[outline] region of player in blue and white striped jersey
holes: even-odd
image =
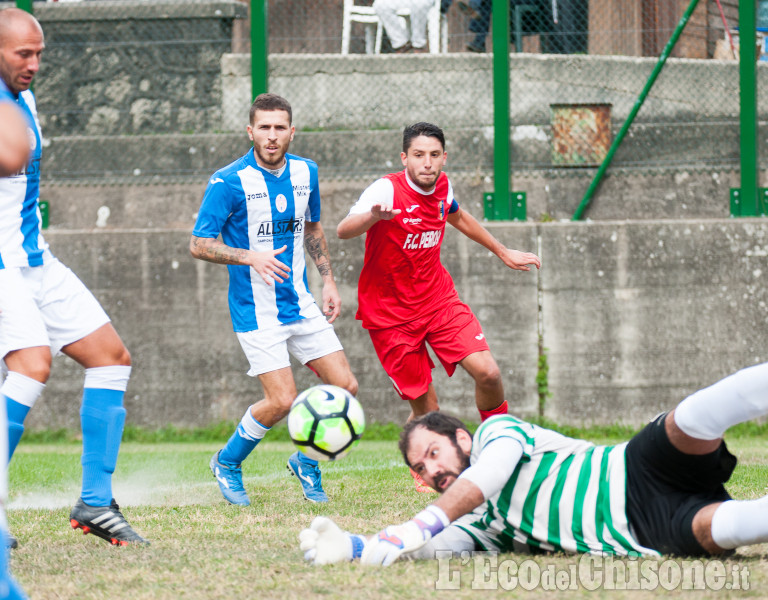
[[[24,117],[25,138],[31,151],[29,159],[20,170],[0,178],[0,360],[0,370],[7,373],[0,390],[8,420],[8,455],[9,461],[23,433],[25,418],[43,390],[51,369],[52,357],[60,351],[85,367],[85,384],[80,412],[83,438],[83,475],[81,496],[70,513],[70,524],[116,544],[147,543],[127,523],[112,496],[112,475],[116,465],[125,416],[123,400],[131,369],[130,355],[99,303],[77,276],[54,257],[41,233],[41,217],[38,205],[42,140],[34,95],[29,88],[38,70],[44,46],[43,32],[35,17],[15,7],[0,11],[0,98],[15,105]],[[108,520],[109,528],[98,525]]]
[[[586,441],[570,438],[507,415],[492,417],[480,425],[473,438],[460,420],[435,411],[408,423],[401,434],[400,448],[407,463],[443,496],[405,524],[387,527],[372,538],[342,532],[331,520],[320,517],[299,535],[306,559],[322,564],[360,557],[363,563],[387,566],[402,556],[410,558],[432,558],[439,551],[540,551],[627,556],[672,554],[686,556],[723,554],[740,546],[768,542],[768,496],[744,501],[732,500],[724,486],[737,462],[721,438],[729,426],[768,415],[768,362],[738,372],[686,398],[673,411],[659,415],[627,443],[600,447]]]
[[[27,162],[30,154],[29,142],[26,131],[27,124],[24,114],[16,105],[10,92],[0,78],[0,122],[3,126],[0,130],[0,177],[6,177],[21,170]],[[5,506],[7,502],[8,482],[8,463],[4,460],[0,460],[0,537],[0,589],[6,590],[0,594],[0,598],[19,599],[27,598],[19,585],[9,573],[8,564],[8,554],[3,549],[9,545]],[[7,417],[5,407],[0,404],[0,456],[4,455],[8,442]]]
[[[248,505],[250,501],[243,486],[241,464],[271,428],[288,413],[297,391],[290,364],[289,353],[313,370],[323,381],[357,393],[357,383],[331,324],[339,314],[341,301],[332,273],[326,238],[320,220],[321,208],[317,165],[313,161],[287,153],[295,132],[290,104],[276,94],[262,94],[253,101],[247,132],[254,146],[242,157],[213,174],[208,183],[190,242],[190,251],[195,258],[229,266],[229,307],[234,330],[250,364],[248,375],[259,377],[265,397],[249,407],[227,445],[213,456],[209,464],[225,499],[233,504]],[[305,498],[314,502],[327,502],[317,462],[298,451],[288,459],[288,469],[299,478]],[[323,279],[322,311],[308,287],[305,259],[305,247]]]

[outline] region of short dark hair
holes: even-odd
[[[285,98],[273,93],[263,93],[256,97],[250,109],[249,118],[249,123],[253,123],[256,112],[260,110],[265,111],[269,111],[282,110],[287,112],[289,116],[289,122],[292,122],[292,109],[290,104]]]
[[[421,427],[449,438],[453,445],[458,447],[457,434],[457,430],[462,430],[471,435],[468,429],[461,420],[457,418],[439,411],[433,411],[407,422],[401,433],[398,445],[406,464],[410,467],[411,465],[408,459],[407,454],[410,448],[410,441],[411,433],[417,428]]]
[[[420,122],[408,126],[404,129],[403,136],[403,152],[407,154],[413,139],[420,136],[433,137],[439,140],[444,150],[445,148],[445,138],[444,133],[441,128],[433,124],[425,122]]]

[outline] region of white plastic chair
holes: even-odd
[[[380,54],[383,35],[383,29],[376,13],[372,6],[355,5],[354,0],[344,0],[341,55],[349,54],[350,35],[352,22],[358,22],[365,25],[365,50],[367,54],[375,53]],[[427,33],[430,54],[447,53],[448,28],[446,16],[440,13],[441,0],[435,0],[434,6],[430,10],[428,16]],[[408,20],[411,12],[407,9],[400,9],[397,14],[402,18]]]
[[[341,55],[345,55],[349,53],[349,49],[351,29],[352,22],[356,22],[363,23],[365,27],[365,47],[367,55],[373,53],[376,47],[375,42],[380,36],[381,25],[377,15],[372,6],[355,5],[354,0],[344,0]],[[378,47],[380,50],[380,43]]]

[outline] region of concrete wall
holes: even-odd
[[[403,123],[431,119],[447,130],[448,170],[458,184],[462,200],[480,201],[484,192],[493,190],[493,145],[490,58],[463,53],[443,56],[273,55],[270,59],[271,88],[289,97],[294,107],[297,136],[292,149],[318,161],[324,181],[353,182],[359,187],[397,164]],[[738,65],[728,61],[670,60],[615,158],[586,215],[590,219],[717,218],[728,216],[729,189],[739,186],[739,134],[737,116]],[[551,103],[612,102],[613,131],[616,135],[654,63],[654,59],[588,56],[523,55],[511,56],[513,87],[511,144],[513,188],[528,194],[528,215],[534,219],[568,219],[579,205],[596,169],[554,167],[551,163],[552,136],[548,110]],[[50,135],[44,156],[43,176],[49,190],[60,183],[78,185],[173,183],[197,188],[213,171],[246,151],[249,144],[244,132],[250,95],[247,56],[224,54],[221,66],[222,89],[217,113],[223,120],[212,127],[205,117],[208,131],[146,135]],[[768,79],[759,78],[760,111],[768,114]],[[768,156],[768,137],[758,136],[761,156]],[[714,84],[703,90],[700,81],[710,81]],[[124,194],[116,189],[105,197]],[[206,107],[192,109],[206,115]],[[211,133],[214,128],[232,132]],[[768,185],[764,173],[760,185]]]
[[[88,227],[95,225],[95,213],[83,212],[67,198],[73,195],[109,205],[113,212],[132,211],[135,218],[122,226],[146,227],[176,222],[175,213],[196,211],[207,178],[216,170],[247,152],[250,144],[244,132],[235,134],[92,137],[79,136],[52,138],[43,155],[43,198],[52,202],[52,223],[57,226]],[[724,164],[698,168],[673,166],[646,170],[611,168],[599,187],[585,216],[594,220],[616,219],[723,218],[729,215],[729,189],[740,186],[739,171],[733,165]],[[298,132],[291,148],[295,153],[313,158],[319,163],[321,180],[333,194],[341,193],[351,201],[374,178],[398,168],[402,131]],[[512,171],[513,189],[527,192],[528,216],[532,220],[570,219],[593,178],[595,169],[551,168]],[[448,171],[460,200],[477,206],[476,216],[483,217],[482,194],[493,189],[492,140],[476,129],[447,129]],[[126,196],[147,201],[123,206]],[[761,186],[768,186],[768,177],[761,171]],[[768,138],[760,137],[765,151],[768,156]]]
[[[362,124],[371,129],[401,126],[417,120],[435,120],[456,127],[474,127],[493,124],[491,54],[454,53],[445,55],[270,55],[270,89],[291,99],[296,123],[305,128],[359,128]],[[511,118],[513,125],[549,125],[549,104],[574,103],[611,103],[616,121],[625,120],[658,59],[615,56],[514,54],[510,55]],[[730,61],[681,59],[669,59],[638,116],[639,122],[665,123],[683,117],[715,121],[738,116],[738,63]],[[250,104],[250,56],[243,54],[225,54],[222,58],[222,104],[225,108],[223,130],[240,129]],[[766,94],[758,93],[762,111],[768,109]],[[758,77],[759,90],[768,92],[768,83]],[[702,87],[701,81],[711,82],[712,86]],[[403,96],[410,98],[404,106]]]
[[[443,256],[462,298],[474,308],[501,368],[512,411],[525,415],[535,414],[539,401],[536,384],[539,327],[548,352],[550,397],[544,414],[561,422],[621,422],[637,424],[662,409],[671,407],[686,394],[742,366],[767,360],[768,311],[765,278],[768,271],[768,223],[759,218],[635,222],[488,224],[492,232],[508,246],[540,252],[544,266],[539,273],[513,273],[482,248],[452,231],[446,235]],[[193,260],[188,254],[189,229],[49,230],[48,237],[56,254],[77,272],[104,304],[134,357],[134,372],[126,402],[130,422],[149,426],[206,424],[212,420],[238,418],[249,403],[261,397],[258,382],[246,376],[247,365],[231,329],[226,306],[226,268]],[[362,259],[362,239],[342,242],[331,236],[330,244],[345,309],[336,327],[360,383],[360,397],[372,421],[403,421],[409,410],[397,398],[373,353],[367,335],[353,318],[356,305],[356,283]],[[82,372],[71,360],[59,357],[39,409],[32,412],[30,426],[76,426]],[[474,418],[472,381],[461,371],[449,381],[438,367],[434,376],[443,407],[467,418]],[[307,369],[296,369],[300,389],[317,382]],[[310,284],[319,289],[318,275],[310,270]],[[327,213],[326,228],[331,232],[336,218]]]
[[[515,164],[513,188],[528,192],[529,223],[488,223],[494,234],[509,246],[539,252],[545,264],[539,273],[512,273],[488,252],[450,230],[442,254],[461,294],[479,317],[501,368],[512,410],[526,416],[538,411],[536,379],[540,332],[550,367],[545,415],[560,421],[637,423],[736,368],[765,360],[768,225],[763,219],[728,220],[728,190],[739,183],[736,115],[737,65],[712,61],[671,61],[653,94],[587,213],[592,223],[535,222],[570,218],[595,170],[549,168],[549,103],[611,101],[617,123],[624,119],[652,64],[653,60],[572,56],[514,56],[512,62],[514,89],[512,145]],[[87,23],[90,10],[97,22],[112,2],[40,7],[38,14],[48,34],[48,74],[37,87],[47,140],[44,156],[42,198],[51,204],[51,228],[46,234],[56,254],[77,272],[103,303],[133,355],[135,369],[126,400],[131,424],[191,426],[240,417],[248,404],[261,397],[258,382],[244,375],[248,367],[231,329],[226,306],[226,268],[192,260],[187,250],[189,236],[208,175],[249,149],[242,125],[247,111],[242,57],[226,57],[218,84],[220,47],[191,56],[184,97],[169,114],[158,97],[137,98],[144,90],[164,96],[166,76],[146,66],[129,76],[100,77],[102,65],[86,52],[73,62],[55,54],[56,27],[95,32],[104,24]],[[361,384],[360,395],[371,420],[403,422],[409,410],[396,397],[354,315],[363,240],[337,241],[332,230],[371,179],[397,168],[401,126],[407,121],[432,120],[444,126],[448,135],[449,171],[462,206],[481,218],[483,192],[493,190],[489,56],[455,56],[275,56],[271,61],[273,89],[291,98],[299,131],[292,150],[320,163],[325,224],[345,309],[337,328]],[[30,416],[30,427],[77,427],[82,370],[60,356],[40,405]],[[450,380],[437,368],[435,377],[443,408],[474,419],[472,380],[461,371]],[[239,10],[233,2],[195,2],[188,9],[224,36]],[[51,115],[59,98],[72,98],[68,117]],[[299,389],[317,382],[306,369],[296,369]],[[634,162],[650,155],[662,165],[640,171]],[[406,86],[417,91],[418,99],[404,101]],[[64,19],[67,10],[81,10],[78,19]],[[318,275],[310,270],[311,285],[319,287]],[[701,81],[724,82],[704,90]],[[759,99],[767,99],[761,77]],[[208,9],[219,3],[222,15]]]
[[[542,273],[544,342],[549,349],[551,400],[546,408],[549,416],[561,422],[620,421],[638,423],[660,411],[670,408],[687,394],[744,366],[767,360],[768,306],[765,282],[768,275],[768,222],[757,220],[683,220],[675,222],[614,222],[541,226],[544,242],[543,260],[547,267]]]

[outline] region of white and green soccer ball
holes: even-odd
[[[288,416],[288,428],[291,439],[296,446],[310,458],[327,461],[337,459],[348,453],[358,442],[364,431],[365,419],[363,410],[358,400],[345,389],[333,385],[323,384],[309,388],[297,396],[293,403]]]

